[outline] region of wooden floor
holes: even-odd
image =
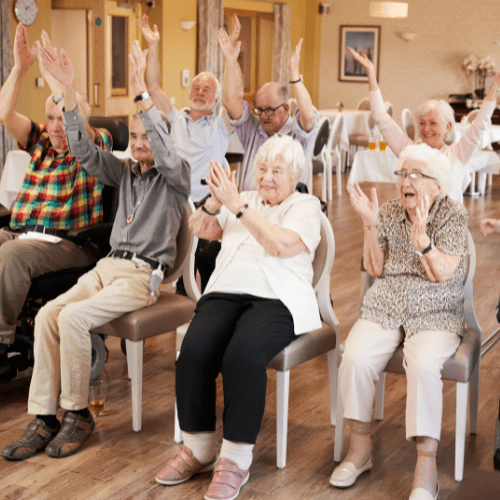
[[[173,439],[174,379],[174,332],[147,341],[144,357],[143,409],[143,429],[137,434],[131,429],[130,384],[127,378],[126,362],[116,339],[108,338],[109,360],[105,367],[110,386],[105,408],[113,414],[97,419],[95,431],[82,451],[75,456],[64,459],[51,459],[43,453],[23,462],[10,462],[0,458],[0,500],[155,499],[202,499],[210,480],[209,474],[198,476],[181,485],[168,487],[155,483],[155,474],[176,451]],[[327,483],[333,468],[334,429],[329,424],[329,414],[326,357],[322,356],[292,371],[288,439],[288,461],[285,470],[276,469],[275,396],[275,372],[269,371],[267,405],[262,428],[257,442],[249,481],[240,494],[240,499],[332,499],[406,499],[409,495],[416,454],[414,445],[406,441],[404,421],[406,388],[404,376],[387,376],[385,420],[373,423],[374,468],[360,478],[353,488],[338,491]],[[336,240],[336,255],[331,282],[331,292],[335,311],[340,321],[343,341],[357,317],[359,302],[359,267],[362,250],[362,225],[350,206],[346,190],[329,204],[329,214]],[[478,263],[474,282],[476,311],[485,337],[496,329],[495,308],[500,290],[500,234],[484,240],[477,225],[483,216],[500,216],[500,179],[498,175],[484,197],[465,199],[470,215],[469,227],[476,244]],[[479,469],[492,469],[494,431],[500,396],[500,343],[482,358],[478,435],[466,437],[465,477]],[[31,418],[26,414],[29,374],[0,386],[0,447],[10,443],[20,435]],[[454,478],[455,384],[445,381],[443,429],[438,458],[441,500],[445,500],[458,487]],[[380,202],[395,197],[395,185],[377,184]],[[219,390],[218,407],[220,440],[222,402]],[[346,431],[346,450],[350,432]]]

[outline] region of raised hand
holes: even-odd
[[[66,88],[74,88],[75,82],[75,75],[73,66],[64,49],[60,49],[60,56],[59,58],[52,48],[42,47],[40,49],[40,56],[42,60],[42,63],[46,71]]]
[[[31,49],[29,47],[27,31],[24,25],[19,23],[16,29],[14,44],[14,57],[15,67],[24,72],[28,70],[36,59],[40,45],[39,41],[36,41]]]
[[[364,54],[362,55],[350,47],[347,47],[347,50],[351,53],[354,58],[365,70],[367,74],[368,75],[370,71],[374,71],[374,65],[372,61]]]
[[[350,194],[350,198],[351,204],[358,215],[360,215],[365,226],[370,227],[376,226],[378,222],[378,211],[379,205],[375,187],[371,189],[371,200],[366,196],[361,189],[358,183],[353,184],[349,183],[347,185],[347,189]]]
[[[159,43],[160,39],[160,35],[156,25],[154,25],[152,30],[149,25],[149,20],[147,15],[144,13],[140,21],[140,28],[143,35],[147,43],[150,47],[155,45]]]
[[[412,222],[411,234],[410,235],[412,243],[415,249],[421,251],[427,247],[429,243],[429,237],[426,233],[426,228],[429,211],[432,204],[430,196],[426,194],[421,197],[415,211],[415,216]]]
[[[60,81],[53,76],[44,66],[42,57],[39,55],[39,68],[43,78],[46,80],[51,90],[55,94],[60,93]],[[52,45],[49,37],[46,31],[42,29],[41,38],[41,43],[42,47],[47,49],[51,51],[56,58],[57,56],[57,50]]]
[[[137,40],[132,44],[132,51],[129,55],[130,71],[130,82],[134,90],[136,96],[147,89],[144,76],[146,67],[146,60],[148,49],[142,51]]]
[[[233,30],[231,34],[229,37],[230,41],[234,48],[235,47],[236,47],[241,29],[241,25],[239,20],[237,16],[235,14],[234,19]]]
[[[301,47],[303,42],[303,38],[301,38],[296,46],[295,50],[290,53],[288,60],[288,71],[290,80],[293,81],[300,79],[300,73],[299,68]]]
[[[500,220],[490,219],[492,218],[486,218],[481,221],[480,225],[480,229],[484,237],[486,237],[494,232],[496,232],[500,231]]]
[[[241,41],[238,41],[236,35],[236,20],[235,23],[235,29],[231,35],[231,39],[223,27],[218,30],[218,39],[219,45],[224,56],[227,61],[236,62],[238,58],[240,51],[241,45]],[[239,30],[237,34],[239,35]],[[238,23],[239,26],[239,20]]]
[[[236,213],[243,204],[236,185],[235,178],[236,171],[228,172],[224,171],[219,163],[215,161],[210,161],[209,168],[209,173],[206,178],[207,184],[209,187],[211,193],[221,204],[225,205],[228,209],[234,213]]]

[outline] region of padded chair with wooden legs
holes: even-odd
[[[475,248],[472,236],[468,232],[468,267],[464,289],[464,309],[466,326],[462,340],[455,354],[444,363],[442,374],[442,380],[457,381],[456,398],[455,464],[455,481],[461,481],[463,477],[467,412],[467,396],[470,388],[470,433],[475,434],[477,430],[478,402],[480,375],[480,356],[482,332],[475,313],[473,298],[473,280],[476,262]],[[343,404],[339,394],[337,400],[337,414],[339,421],[335,436],[334,460],[340,462],[342,457],[344,431]],[[388,362],[384,372],[390,373],[405,374],[403,366],[403,345],[401,344]],[[382,373],[376,386],[375,407],[376,420],[382,420],[383,416],[385,373]],[[361,288],[361,298],[374,280],[362,269]]]
[[[317,297],[319,309],[322,320],[322,328],[298,336],[291,343],[271,360],[267,368],[276,370],[277,444],[277,467],[283,469],[286,465],[288,421],[289,391],[290,370],[297,366],[321,355],[327,353],[328,363],[330,402],[330,416],[332,426],[336,425],[336,410],[338,367],[339,352],[340,326],[331,304],[330,297],[330,276],[333,265],[335,252],[335,244],[333,232],[329,222],[325,215],[321,212],[321,240],[316,250],[313,265],[314,270],[313,285]],[[177,330],[176,343],[176,348],[179,354],[188,324]],[[182,436],[177,419],[177,411],[175,417],[175,433],[174,438],[177,443],[182,442]]]
[[[174,330],[179,326],[187,322],[192,318],[196,303],[200,295],[195,283],[194,272],[194,255],[198,240],[189,229],[188,222],[189,217],[194,211],[194,204],[189,200],[185,208],[177,238],[177,251],[175,263],[164,278],[163,284],[171,283],[182,275],[186,291],[188,296],[179,295],[171,291],[161,291],[158,301],[152,305],[124,315],[100,327],[93,329],[93,332],[118,337],[126,340],[126,345],[128,372],[131,381],[133,430],[137,432],[141,430],[143,354],[143,340]]]
[[[414,117],[412,113],[407,107],[402,110],[401,119],[402,129],[411,140],[414,141],[416,140],[416,122]]]

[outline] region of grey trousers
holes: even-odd
[[[0,342],[10,344],[14,339],[16,320],[22,310],[23,305],[28,293],[32,279],[47,273],[74,267],[85,267],[91,265],[95,260],[88,251],[65,239],[56,244],[34,239],[19,239],[17,234],[11,232],[3,227],[0,231]]]

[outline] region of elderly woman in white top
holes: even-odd
[[[500,90],[500,72],[496,72],[490,88],[476,118],[458,142],[448,145],[452,138],[452,127],[455,120],[453,110],[449,104],[442,100],[434,100],[426,101],[417,108],[415,115],[418,125],[420,139],[426,144],[446,154],[450,159],[452,166],[452,177],[448,195],[450,199],[463,202],[463,193],[471,179],[470,171],[465,165],[481,143],[483,133],[491,122],[491,117],[495,109],[497,94]],[[353,57],[362,65],[368,75],[369,83],[369,93],[372,115],[388,145],[397,156],[409,145],[413,142],[385,110],[384,102],[376,78],[376,72],[373,64],[366,55],[361,55],[352,49],[348,48]]]
[[[264,412],[266,389],[266,367],[270,360],[300,334],[320,327],[320,317],[312,285],[314,253],[320,239],[320,203],[316,197],[295,192],[295,188],[305,169],[305,160],[302,146],[291,137],[274,135],[259,148],[254,161],[255,191],[238,193],[233,175],[225,173],[217,162],[211,162],[207,181],[212,196],[190,218],[190,228],[199,237],[211,240],[222,239],[221,251],[217,259],[215,270],[196,308],[195,314],[183,342],[176,369],[176,390],[180,428],[183,433],[184,445],[157,476],[157,482],[170,485],[188,480],[194,474],[216,468],[205,499],[233,499],[238,495],[240,487],[248,480],[253,448]],[[223,440],[218,461],[216,455],[215,379],[222,373],[224,391]]]
[[[372,467],[370,426],[376,382],[399,344],[404,341],[404,364],[407,380],[406,434],[408,440],[416,441],[417,457],[411,500],[432,500],[437,498],[437,483],[436,454],[440,437],[442,414],[442,388],[441,371],[446,360],[454,354],[460,342],[464,327],[463,290],[466,267],[468,213],[463,205],[447,197],[451,168],[449,157],[423,144],[409,146],[400,156],[396,170],[398,199],[390,200],[379,208],[374,187],[369,200],[357,184],[348,186],[352,205],[363,221],[364,229],[363,260],[368,273],[377,278],[364,297],[360,317],[348,335],[339,372],[339,389],[351,430],[350,448],[345,459],[333,472],[330,483],[338,488],[352,485],[360,474]]]

